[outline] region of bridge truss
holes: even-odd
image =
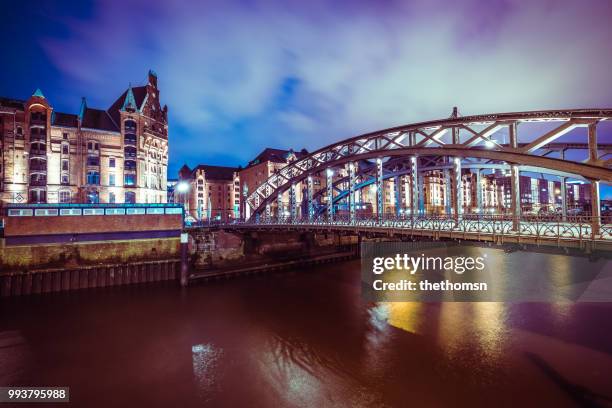
[[[612,118],[612,109],[582,109],[578,110],[556,110],[492,114],[461,117],[454,112],[451,118],[406,125],[353,137],[327,146],[291,163],[275,173],[247,197],[247,205],[251,213],[246,216],[256,223],[330,224],[355,225],[365,222],[374,222],[381,226],[390,217],[383,212],[384,181],[393,178],[395,187],[400,185],[399,178],[404,179],[409,190],[410,207],[402,209],[399,188],[395,192],[395,221],[410,219],[411,228],[418,224],[471,228],[463,203],[463,187],[462,176],[466,171],[475,174],[478,186],[482,171],[499,171],[509,174],[511,185],[511,212],[504,225],[510,220],[510,231],[527,233],[532,230],[528,223],[522,226],[520,195],[520,173],[541,173],[558,177],[561,182],[562,212],[561,222],[567,222],[566,179],[581,180],[590,183],[591,207],[588,224],[589,237],[602,236],[599,188],[601,182],[612,183],[612,144],[598,140],[598,125]],[[445,202],[445,214],[427,214],[425,210],[423,184],[424,174],[436,169],[444,174]],[[355,195],[361,189],[373,183],[376,187],[376,213],[372,220],[359,220]],[[559,142],[562,137],[578,127],[586,130],[579,141]],[[348,216],[342,219],[334,213],[335,205],[342,200],[347,201]],[[325,174],[325,188],[314,191],[313,176]],[[298,215],[297,188],[303,191],[305,211]],[[282,212],[278,204],[287,192],[289,196],[289,214]],[[577,160],[565,155],[567,151],[586,151],[586,157]],[[483,221],[481,193],[477,189],[476,212]],[[580,227],[579,237],[584,235],[584,230]],[[447,221],[441,222],[440,216]]]

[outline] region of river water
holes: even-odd
[[[612,403],[612,303],[365,303],[360,296],[359,260],[280,274],[195,285],[185,290],[173,284],[156,284],[9,299],[0,303],[0,385],[70,386],[72,406],[103,407],[127,406],[160,407],[293,407],[516,406],[606,406]]]

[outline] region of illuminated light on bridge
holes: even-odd
[[[269,225],[302,225],[373,226],[393,228],[412,228],[416,225],[423,229],[492,233],[502,231],[508,234],[537,235],[543,233],[561,238],[584,239],[610,239],[610,227],[606,225],[602,228],[599,191],[600,182],[612,183],[612,144],[598,143],[597,125],[612,118],[612,109],[580,109],[491,114],[461,117],[455,111],[450,118],[406,125],[353,137],[322,148],[282,168],[251,193],[247,200],[252,214],[249,221]],[[561,196],[561,216],[549,222],[522,215],[521,210],[520,181],[522,173],[539,173],[558,178],[561,186],[555,196]],[[483,205],[482,188],[476,188],[475,204],[466,209],[463,175],[466,171],[474,177],[476,187],[481,185],[483,171],[509,176],[510,186],[510,215],[489,215]],[[578,220],[568,218],[566,185],[570,179],[590,182],[591,214]],[[424,200],[424,177],[435,170],[444,175],[444,214],[428,213]],[[375,195],[375,213],[366,220],[360,212],[366,206],[356,201],[356,195],[362,197],[363,189],[371,185]],[[385,180],[394,181],[395,214],[391,217],[384,212]],[[586,139],[581,142],[558,141],[578,128],[586,128]],[[298,184],[307,189],[305,209],[299,215],[295,192]],[[325,174],[327,185],[315,192],[312,183],[314,174]],[[280,208],[281,197],[288,190],[290,195],[288,218]],[[551,129],[519,132],[519,123],[521,128],[544,122]],[[587,151],[585,160],[570,160],[565,151]],[[404,180],[407,206],[403,209],[400,177]],[[336,207],[343,200],[348,214],[335,214]],[[273,217],[270,210],[276,200],[277,216]]]

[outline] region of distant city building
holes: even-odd
[[[240,181],[238,168],[230,167],[203,165],[199,165],[192,169],[185,165],[179,170],[179,178],[174,191],[174,199],[176,203],[183,203],[187,214],[199,221],[222,221],[227,222],[240,217]]]
[[[8,203],[164,203],[167,199],[166,182],[168,158],[168,139],[167,106],[161,107],[156,74],[150,71],[147,84],[143,86],[129,87],[105,110],[90,108],[84,97],[78,114],[57,112],[38,88],[28,100],[0,98],[0,201]]]

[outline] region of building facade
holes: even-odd
[[[187,214],[197,221],[216,221],[229,222],[240,217],[240,181],[238,168],[230,167],[203,165],[199,165],[192,169],[185,165],[179,170],[179,179],[174,190],[174,202],[183,204]]]
[[[63,113],[54,110],[50,103],[39,89],[27,100],[0,98],[0,201],[7,203],[165,203],[167,199],[166,183],[168,159],[168,137],[167,106],[161,107],[156,73],[149,71],[147,85],[136,87],[129,86],[106,110],[90,108],[84,97],[78,114]]]

